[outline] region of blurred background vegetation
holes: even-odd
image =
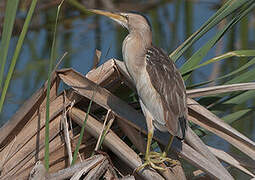
[[[149,19],[152,25],[154,42],[155,45],[162,48],[169,54],[174,50],[214,14],[224,2],[224,0],[138,0],[84,0],[80,1],[66,0],[60,13],[58,29],[56,40],[56,50],[55,54],[58,60],[66,51],[68,53],[60,67],[71,67],[85,74],[90,70],[93,65],[93,60],[95,49],[101,50],[102,54],[100,64],[111,58],[122,59],[121,49],[123,40],[127,32],[107,18],[101,16],[91,15],[86,12],[84,8],[91,8],[108,9],[124,11],[138,11],[144,13]],[[61,0],[42,0],[38,2],[18,60],[16,66],[3,108],[0,118],[0,127],[11,117],[24,101],[34,93],[43,83],[47,78],[50,53],[56,16],[56,9]],[[225,101],[225,103],[217,104],[217,97],[210,97],[198,99],[200,103],[206,106],[221,117],[228,115],[234,112],[240,112],[235,116],[239,118],[227,117],[236,121],[230,122],[232,126],[245,135],[255,141],[254,107],[255,101],[251,97],[255,97],[255,91],[251,91],[243,96],[241,102],[239,98],[237,107],[233,96],[237,96],[241,93],[235,93],[231,95],[231,101]],[[254,49],[255,29],[255,11],[253,11],[225,34],[221,40],[211,49],[204,59],[204,61],[227,52],[242,49]],[[246,57],[242,58],[233,57],[225,61],[214,63],[196,70],[186,82],[188,88],[205,81],[213,80],[231,72],[246,64],[251,59]],[[10,60],[13,53],[25,20],[26,14],[30,6],[31,0],[20,1],[18,8],[8,54],[6,67],[10,66]],[[192,46],[177,62],[177,66],[179,67],[212,36],[216,34],[217,30],[221,29],[230,21],[232,14],[213,28]],[[233,152],[237,153],[239,152],[223,140],[215,136],[209,134],[202,139],[208,144],[229,152]],[[3,22],[4,22],[6,1],[0,1],[0,36],[2,36]],[[241,82],[249,82],[255,80],[255,71],[252,65],[243,72],[250,72],[250,78],[246,78]],[[234,77],[214,81],[206,86],[210,86],[223,84]],[[236,177],[240,176],[239,170],[233,170],[232,174]]]

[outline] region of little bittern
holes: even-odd
[[[132,13],[111,12],[100,10],[91,10],[92,12],[106,16],[116,21],[128,30],[129,34],[125,39],[122,46],[122,51],[124,62],[129,74],[131,77],[136,88],[142,110],[146,118],[148,133],[147,147],[145,157],[145,162],[138,170],[142,169],[147,165],[157,169],[162,170],[162,168],[156,165],[165,161],[173,163],[176,162],[166,157],[174,137],[175,136],[183,140],[185,136],[185,131],[187,128],[187,113],[186,92],[184,82],[178,70],[172,60],[159,48],[152,45],[152,32],[150,24],[147,18],[141,14],[132,12]],[[154,130],[154,126],[161,131],[167,131],[172,135],[166,148],[162,154],[150,152],[150,147]]]

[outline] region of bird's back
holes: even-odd
[[[187,110],[186,89],[181,75],[175,65],[166,54],[160,49],[156,47],[152,46],[147,49],[145,60],[146,64],[145,72],[146,76],[141,77],[142,81],[140,87],[137,87],[138,94],[146,107],[150,112],[154,119],[156,127],[162,127],[158,129],[161,129],[164,127],[173,135],[183,139],[185,135],[185,131],[187,127]]]

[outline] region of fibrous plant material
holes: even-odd
[[[46,169],[45,168],[41,161],[38,161],[35,166],[30,173],[29,178],[29,180],[45,180],[47,175]]]
[[[108,110],[108,111],[105,118],[102,130],[98,139],[95,149],[95,151],[98,151],[101,146],[105,136],[108,132],[115,118],[114,115],[111,114],[111,110]],[[109,123],[108,121],[109,118]]]
[[[63,70],[59,71],[58,70],[58,74],[63,81],[70,86],[80,94],[84,96],[89,98],[92,92],[93,93],[92,89],[96,89],[98,93],[94,97],[94,102],[107,109],[111,109],[114,114],[128,123],[130,121],[135,124],[136,128],[145,130],[146,125],[144,124],[145,122],[144,117],[136,111],[130,107],[124,102],[116,97],[106,90],[98,86],[87,79],[83,77],[78,73],[70,69]],[[184,146],[185,143],[179,144],[174,140],[175,145],[173,148],[179,153],[186,159],[199,166],[199,168],[203,168],[207,172],[216,177],[222,176],[222,178],[225,178],[226,173],[224,172],[223,168],[219,168],[215,167],[214,163],[211,162],[211,166],[209,160],[191,150],[192,148],[185,149]],[[163,142],[167,142],[167,135],[162,137],[164,138]],[[194,153],[194,156],[189,155]],[[182,152],[186,150],[188,152]],[[212,168],[215,172],[213,173]],[[140,120],[137,119],[140,117]],[[207,170],[210,169],[210,172]]]
[[[46,81],[43,86],[32,95],[21,107],[8,122],[3,125],[0,129],[0,148],[2,148],[12,140],[15,136],[24,126],[31,117],[34,116],[39,107],[42,107],[46,104],[42,102],[45,101],[47,82],[48,81]],[[57,97],[56,96],[56,95],[58,87],[58,78],[57,78],[55,73],[53,73],[51,77],[51,98]]]
[[[58,172],[65,174],[62,169],[69,167],[67,148],[64,139],[64,134],[60,126],[63,114],[66,110],[66,116],[71,118],[73,129],[65,128],[66,134],[72,132],[73,136],[70,137],[71,151],[73,153],[75,145],[80,134],[80,127],[83,122],[91,96],[95,89],[97,92],[93,99],[95,103],[92,107],[93,111],[88,115],[88,119],[85,129],[85,135],[82,141],[79,151],[81,157],[77,163],[88,161],[86,159],[93,151],[98,138],[103,129],[103,124],[104,116],[98,115],[97,111],[111,112],[115,120],[112,127],[108,131],[102,141],[102,146],[105,153],[109,154],[113,153],[119,161],[124,162],[128,168],[134,170],[143,162],[136,152],[127,145],[123,138],[125,135],[138,150],[144,153],[144,148],[146,132],[146,126],[144,118],[141,113],[119,98],[112,92],[124,82],[133,90],[132,84],[122,62],[115,60],[111,60],[88,73],[85,77],[71,69],[65,69],[57,71],[57,75],[51,87],[50,120],[50,153],[52,154],[50,160],[50,175],[47,177],[62,177]],[[4,140],[11,135],[16,139],[9,139],[0,152],[2,168],[2,179],[18,178],[23,179],[27,178],[36,161],[44,159],[44,140],[45,112],[45,88],[40,91],[41,95],[37,94],[36,97],[41,98],[37,103],[33,103],[23,112],[34,112],[29,116],[21,116],[15,125],[25,123],[18,132],[8,131],[1,138]],[[254,163],[246,161],[246,164],[240,159],[207,146],[189,129],[188,134],[189,137],[183,143],[175,138],[172,150],[177,153],[176,158],[183,158],[202,171],[212,177],[222,179],[230,179],[229,174],[214,156],[214,155],[228,164],[241,170],[252,177],[254,177],[253,173],[248,170]],[[188,102],[190,110],[189,116],[189,120],[199,123],[206,129],[211,131],[235,145],[239,148],[243,147],[253,154],[253,142],[223,122],[216,116],[193,100],[189,98]],[[170,179],[185,179],[185,174],[181,166],[177,166],[168,171],[160,174],[150,169],[146,169],[138,174],[146,179],[163,179],[163,177]],[[101,161],[91,167],[89,171],[81,171],[85,166],[82,167],[78,170],[73,170],[68,176],[69,178],[79,171],[84,177],[96,174],[103,176],[113,165],[110,163],[111,155],[106,162]],[[56,94],[59,80],[57,77],[72,88],[65,93]],[[168,134],[156,133],[154,140],[163,146],[167,142]],[[213,129],[212,124],[218,125],[217,131]],[[74,101],[74,107],[69,108]],[[242,90],[238,86],[236,90]],[[12,129],[17,128],[13,124]],[[3,156],[8,152],[9,156]],[[100,76],[96,73],[101,71]],[[203,90],[198,90],[198,92],[203,92]],[[92,159],[98,156],[96,154]],[[214,91],[210,89],[210,93]],[[212,153],[208,152],[210,149]]]
[[[191,99],[188,99],[188,104],[190,104],[189,108],[190,120],[195,123],[204,128],[215,133],[217,135],[223,138],[240,150],[244,153],[251,157],[254,161],[255,159],[255,143],[251,140],[240,133],[229,125],[227,124],[215,115],[205,108],[200,105],[195,101]]]
[[[89,170],[93,169],[93,167],[99,164],[105,160],[106,158],[102,155],[96,155],[92,157],[85,160],[84,162],[78,163],[68,168],[60,170],[58,172],[50,174],[49,175],[47,178],[50,180],[57,179],[63,179],[70,178],[76,175],[76,173],[80,172],[81,170],[84,173],[89,171]]]
[[[142,161],[138,155],[120,139],[116,134],[111,131],[105,136],[105,138],[103,144],[106,146],[119,157],[119,158],[130,166],[134,169],[141,165],[142,165]],[[103,125],[91,116],[88,116],[87,122],[87,126],[85,128],[86,131],[94,136],[98,138],[103,127]],[[74,121],[80,125],[82,125],[85,112],[82,111],[76,108],[73,108],[69,113],[70,116]],[[149,169],[145,169],[144,171],[139,172],[139,176],[140,175],[147,179],[163,179],[160,175],[153,171]]]
[[[72,157],[71,145],[70,138],[68,130],[68,126],[66,114],[66,110],[64,110],[64,112],[62,116],[61,122],[62,128],[63,126],[64,136],[65,142],[68,154],[69,164],[70,166],[73,158]]]

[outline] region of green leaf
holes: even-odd
[[[208,97],[204,97],[199,99],[198,102],[198,103],[204,105],[202,106],[207,106],[215,102],[216,101],[220,100],[222,98],[218,96],[210,96]]]
[[[252,111],[252,109],[243,109],[245,110],[240,110],[233,113],[227,115],[223,117],[222,116],[222,121],[223,119],[226,123],[230,124],[239,119],[243,116]]]
[[[64,1],[65,0],[62,0],[60,4],[58,6],[55,23],[54,30],[53,40],[51,50],[49,67],[48,74],[48,78],[46,100],[46,114],[45,131],[45,158],[44,156],[45,167],[48,172],[49,169],[49,123],[50,105],[50,87],[51,81],[50,83],[51,77],[51,75],[53,67],[53,63],[55,59],[56,46],[56,42],[57,30],[58,20],[60,9]]]
[[[185,72],[194,67],[201,61],[203,60],[203,59],[209,51],[215,44],[226,32],[226,31],[239,21],[243,17],[255,7],[255,3],[254,2],[250,3],[245,5],[247,6],[243,7],[244,10],[240,12],[221,30],[210,40],[195,53],[192,56],[181,68],[180,70],[181,72]],[[187,80],[190,76],[190,74],[186,76],[185,75],[184,80]]]
[[[232,113],[221,118],[225,122],[228,124],[230,124],[238,120],[242,117],[248,113],[252,111],[252,109],[246,109],[242,110]],[[192,128],[196,134],[200,137],[204,137],[206,135],[211,134],[211,132],[203,128],[199,127],[196,127]]]
[[[191,89],[193,88],[202,86],[218,80],[221,80],[232,76],[235,75],[240,72],[255,64],[255,58],[252,59],[244,65],[233,71],[225,75],[220,77],[213,80],[203,82],[196,84],[193,85],[187,88],[187,89]],[[247,82],[251,79],[251,80],[254,79],[253,73],[255,73],[253,70],[249,70],[251,71],[248,71],[235,78],[234,79],[227,82],[224,84],[231,84],[245,82],[243,81],[244,79],[246,83]]]
[[[255,79],[255,69],[254,69],[247,71],[236,77],[230,80],[223,84],[232,84],[241,82],[245,83],[243,82],[249,82]]]
[[[4,70],[6,62],[8,52],[11,36],[16,15],[17,9],[19,2],[19,0],[8,0],[6,6],[5,16],[4,20],[2,37],[0,47],[0,62],[1,66],[0,73],[0,92],[2,88],[3,77],[4,75]]]
[[[194,33],[182,44],[173,52],[170,54],[170,58],[175,62],[178,58],[179,59],[182,54],[189,48],[199,39],[212,28],[219,23],[219,22],[230,14],[234,12],[242,6],[252,1],[242,0],[229,0],[205,23],[204,23],[202,27]]]
[[[183,72],[183,74],[186,74],[194,70],[207,65],[224,59],[232,57],[246,57],[255,56],[255,50],[239,50],[235,51],[229,52],[213,58],[208,60],[205,62],[192,68],[187,70],[188,71]]]
[[[33,0],[30,6],[30,8],[26,17],[22,30],[20,35],[15,49],[14,54],[11,61],[11,65],[10,65],[9,69],[5,82],[2,93],[0,101],[0,113],[1,113],[5,98],[10,82],[14,69],[22,47],[26,34],[28,30],[29,25],[34,11],[37,1],[38,0]]]
[[[229,99],[222,104],[241,104],[246,102],[251,99],[255,97],[255,90],[252,90],[244,92],[239,95]]]
[[[67,0],[68,4],[69,4],[77,9],[84,14],[88,15],[92,13],[90,12],[89,12],[83,4],[76,0]]]
[[[85,121],[84,119],[80,134],[79,139],[77,143],[73,157],[73,159],[71,163],[71,165],[75,165],[74,164],[76,161],[79,150],[84,134],[86,124],[88,117],[88,115],[90,111],[93,100],[94,99],[95,91],[94,91],[88,107],[87,114],[86,112]]]

